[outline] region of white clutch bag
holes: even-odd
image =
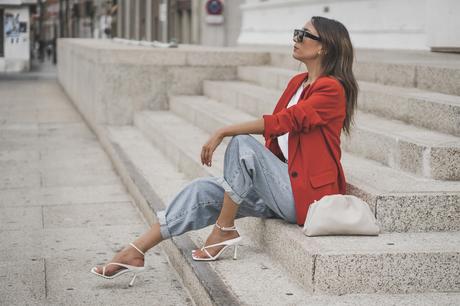
[[[380,230],[376,220],[368,204],[356,196],[350,195],[335,194],[325,196],[311,204],[308,210],[303,229],[304,234],[308,236],[337,235],[378,235]]]

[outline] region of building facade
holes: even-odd
[[[169,42],[174,40],[180,43],[219,46],[235,46],[240,32],[241,21],[240,6],[243,0],[124,0],[118,0],[116,22],[116,36],[125,39]]]
[[[15,72],[26,71],[30,69],[31,52],[33,45],[33,36],[31,32],[33,20],[32,16],[36,6],[36,1],[8,1],[0,0],[0,29],[1,33],[0,38],[0,72]]]
[[[393,49],[429,50],[438,51],[460,51],[460,19],[457,14],[460,9],[460,1],[455,0],[332,0],[247,0],[241,7],[242,21],[241,34],[238,40],[239,45],[288,45],[292,43],[292,30],[303,26],[310,17],[318,15],[339,20],[347,27],[355,47],[360,48]]]

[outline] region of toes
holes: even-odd
[[[195,257],[201,258],[205,258],[207,257],[205,253],[200,250],[194,250],[193,255]]]

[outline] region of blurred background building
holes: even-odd
[[[33,24],[34,20],[34,13],[36,9],[36,1],[18,0],[0,0],[0,72],[5,71],[21,71],[30,69],[30,51],[34,43],[34,35],[30,33],[34,28]]]
[[[292,29],[301,27],[310,17],[318,15],[336,19],[345,24],[349,30],[355,47],[360,48],[422,50],[460,52],[460,20],[456,14],[460,9],[460,0],[329,0],[325,1],[309,0],[43,0],[0,0],[0,50],[0,71],[21,71],[29,69],[31,59],[37,58],[41,61],[48,59],[55,61],[55,42],[58,37],[74,37],[103,39],[117,37],[124,39],[167,42],[174,41],[184,44],[195,44],[217,46],[288,46],[292,44]]]

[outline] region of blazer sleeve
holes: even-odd
[[[345,100],[343,89],[340,83],[333,79],[324,79],[317,83],[313,92],[307,99],[299,101],[298,103],[275,114],[269,115],[263,115],[264,123],[264,139],[275,138],[288,132],[306,133],[318,126],[326,125],[333,119],[342,115],[344,109],[344,105],[339,105]]]

